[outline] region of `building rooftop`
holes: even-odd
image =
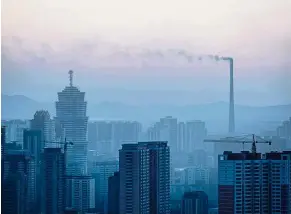
[[[194,191],[190,192],[185,192],[183,198],[190,198],[203,197],[207,197],[207,194],[203,191]]]
[[[243,151],[239,153],[233,153],[230,151],[226,151],[222,154],[226,157],[225,158],[224,160],[280,160],[282,159],[282,155],[284,156],[289,155],[291,159],[291,151],[274,152],[274,151],[267,153],[262,155],[261,153],[251,153],[247,151]]]

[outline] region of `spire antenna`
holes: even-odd
[[[73,71],[71,70],[67,73],[69,73],[70,87],[74,86],[73,85]]]

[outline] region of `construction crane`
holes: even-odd
[[[73,142],[69,141],[67,141],[66,137],[64,142],[52,141],[44,141],[44,143],[50,143],[59,144],[63,144],[64,146],[64,152],[66,155],[68,145],[74,145]]]
[[[64,156],[65,172],[67,168],[67,167],[66,163],[67,164],[66,156],[67,150],[68,145],[74,145],[73,142],[69,141],[67,141],[66,137],[64,142],[45,141],[43,142],[47,143],[62,144],[64,145],[64,154],[65,158]]]
[[[222,138],[218,140],[219,139],[205,139],[204,142],[222,143],[239,143],[243,144],[243,151],[244,149],[244,144],[246,144],[251,143],[252,145],[251,151],[253,154],[257,153],[257,151],[256,144],[260,143],[267,144],[271,145],[272,142],[271,141],[267,141],[264,139],[260,137],[253,134],[252,135],[248,135],[237,137],[230,137]],[[251,136],[251,139],[248,138]]]

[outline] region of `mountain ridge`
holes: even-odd
[[[206,122],[210,130],[225,130],[228,123],[228,103],[223,101],[214,103],[210,103],[198,105],[185,105],[181,106],[168,104],[164,105],[160,104],[156,105],[131,105],[120,102],[107,102],[97,103],[89,102],[87,113],[91,121],[100,118],[107,120],[121,119],[128,120],[135,120],[143,123],[149,125],[163,117],[168,116],[172,116],[178,118],[179,121],[202,120]],[[287,105],[280,105],[260,107],[247,106],[243,105],[236,105],[235,108],[236,125],[238,129],[244,132],[262,128],[262,123],[273,121],[275,121],[274,125],[279,125],[281,121],[288,119],[291,115],[291,104]],[[23,95],[8,95],[2,94],[2,111],[1,113],[2,119],[32,119],[36,110],[48,110],[53,118],[55,115],[55,104],[52,102],[39,102]]]

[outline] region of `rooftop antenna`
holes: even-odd
[[[69,73],[70,87],[74,86],[73,85],[73,71],[71,70],[67,73]]]

